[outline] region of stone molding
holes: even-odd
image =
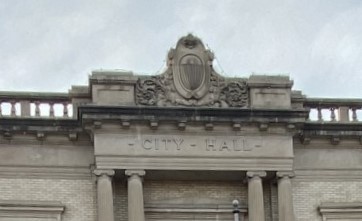
[[[326,203],[321,203],[321,204],[318,208],[323,218],[323,221],[341,221],[349,219],[358,220],[362,220],[362,202],[341,202],[337,203],[333,202],[324,202]]]
[[[26,166],[28,167],[18,166],[0,166],[0,178],[22,179],[26,178],[27,179],[63,179],[78,180],[91,179],[92,175],[91,170],[87,167],[32,167]]]
[[[193,205],[187,204],[154,204],[145,204],[145,210],[146,218],[153,220],[176,219],[174,218],[183,219],[194,219],[196,215],[200,220],[210,220],[215,219],[216,214],[220,220],[232,220],[233,216],[233,209],[232,205],[224,204],[203,204],[199,205],[191,204]],[[240,221],[243,221],[248,211],[247,206],[243,205],[239,206],[240,212]]]
[[[324,181],[335,182],[341,182],[341,180],[346,181],[361,181],[362,179],[362,171],[361,171],[357,169],[354,170],[350,169],[344,169],[340,170],[336,169],[327,169],[325,170],[317,169],[297,170],[299,169],[295,170],[295,176],[293,179],[294,182],[303,182],[301,181],[310,182]]]
[[[26,218],[41,220],[48,220],[50,219],[58,221],[62,221],[61,215],[65,210],[65,206],[61,202],[55,201],[32,201],[10,200],[0,200],[0,220],[4,220],[8,218],[16,218],[20,220],[26,220]]]
[[[138,157],[133,159],[139,159],[140,161],[130,160],[129,156],[96,156],[97,166],[104,168],[115,169],[142,169],[146,168],[150,170],[206,170],[229,171],[240,171],[240,168],[251,169],[256,169],[272,171],[284,170],[291,169],[293,165],[293,158],[282,159],[278,158],[272,159],[263,159],[263,163],[256,157],[238,159],[228,158],[230,159],[202,158],[195,161],[195,159],[191,157],[182,159],[175,157]]]

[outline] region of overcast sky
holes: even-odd
[[[156,74],[165,64],[165,57],[170,47],[174,47],[178,38],[190,32],[200,37],[209,48],[214,52],[217,59],[213,65],[222,75],[231,76],[248,77],[251,73],[272,74],[288,74],[294,81],[294,89],[301,90],[309,97],[362,97],[362,0],[320,0],[260,1],[240,0],[236,1],[186,0],[143,1],[99,0],[0,0],[0,90],[35,91],[54,91],[65,92],[73,85],[84,85],[88,83],[88,75],[95,69],[123,69],[142,74]]]

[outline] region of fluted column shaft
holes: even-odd
[[[249,171],[248,173],[247,171],[248,181],[248,211],[249,221],[265,221],[264,205],[263,194],[262,180],[261,178],[266,176],[266,172],[265,171],[261,171],[253,172]]]
[[[126,170],[125,173],[128,177],[128,220],[131,221],[145,221],[144,209],[143,190],[142,178],[145,174],[145,170]]]
[[[97,177],[97,201],[98,217],[98,221],[114,221],[113,199],[112,177],[113,177],[115,173],[114,170],[95,170],[94,173]]]
[[[279,221],[294,221],[294,212],[293,205],[292,188],[291,180],[290,178],[294,176],[294,174],[290,172],[277,172],[278,182],[278,203]]]

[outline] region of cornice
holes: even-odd
[[[198,107],[200,108],[192,107],[173,107],[127,106],[110,106],[88,105],[79,107],[78,118],[83,120],[83,122],[88,119],[122,119],[121,116],[124,118],[144,120],[155,118],[162,120],[168,120],[183,119],[191,121],[202,121],[206,120],[219,121],[233,121],[237,120],[250,122],[253,121],[273,122],[277,123],[286,122],[303,122],[309,112],[305,110],[279,109],[252,109],[230,108],[210,108]]]
[[[55,128],[58,130],[69,130],[70,128],[74,129],[75,128],[79,128],[80,124],[78,120],[76,119],[63,119],[65,118],[60,119],[52,118],[53,119],[43,118],[31,118],[7,117],[3,117],[1,118],[0,119],[0,130],[8,129],[23,130],[29,130],[29,128]]]

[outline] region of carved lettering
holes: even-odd
[[[151,150],[153,147],[152,148],[153,143],[152,140],[148,139],[144,139],[142,143],[142,147],[147,150]]]
[[[214,140],[206,139],[206,150],[208,151],[212,150],[215,151],[217,150],[216,145],[216,140]]]
[[[182,151],[193,151],[195,147],[206,148],[203,150],[210,151],[216,151],[229,152],[233,151],[237,152],[246,151],[251,151],[256,148],[262,148],[263,144],[261,139],[247,139],[243,138],[237,139],[221,139],[205,138],[205,144],[199,145],[192,140],[190,141],[183,138],[178,137],[168,138],[164,138],[143,138],[140,142],[141,146],[144,150],[167,151],[175,151],[173,150]],[[130,145],[128,146],[134,146],[134,144]]]
[[[227,141],[222,141],[220,146],[219,149],[221,151],[226,150],[230,151],[229,146]]]
[[[156,138],[155,141],[155,150],[161,150],[159,149],[163,150],[167,150],[168,149],[167,146],[167,140],[165,139],[160,139]]]
[[[233,142],[233,147],[234,151],[242,151],[243,149],[244,140],[238,139],[234,139]]]
[[[244,151],[251,151],[252,149],[252,144],[251,146],[250,142],[244,141]]]
[[[184,140],[181,138],[180,139],[174,138],[173,141],[176,145],[176,149],[179,150],[181,150],[181,144],[182,144]]]

